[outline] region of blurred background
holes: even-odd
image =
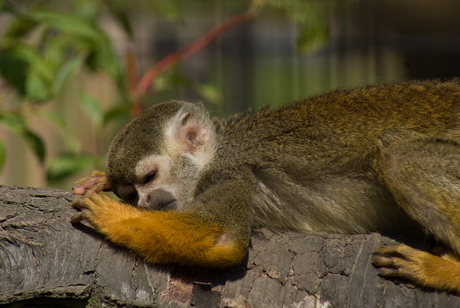
[[[178,99],[205,103],[214,115],[219,117],[268,105],[274,108],[283,103],[322,93],[332,89],[411,79],[449,79],[460,75],[460,1],[456,0],[320,0],[316,1],[300,0],[151,0],[72,0],[62,1],[0,0],[0,147],[0,185],[43,186],[71,189],[72,182],[94,169],[103,169],[105,153],[116,131],[142,108],[168,99]]]

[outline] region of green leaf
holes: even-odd
[[[29,129],[26,125],[22,117],[18,115],[9,113],[0,113],[0,123],[2,123],[9,129],[23,137],[26,142],[30,147],[35,154],[39,159],[42,164],[45,158],[45,146],[41,138],[31,131]]]
[[[223,97],[222,94],[214,83],[205,83],[203,84],[193,84],[192,89],[203,97],[207,101],[216,105],[218,105],[223,101]]]
[[[120,83],[123,77],[121,69],[109,39],[99,27],[93,18],[85,18],[54,11],[33,10],[26,15],[16,18],[13,22],[9,36],[3,37],[1,41],[2,53],[0,57],[0,72],[10,84],[14,86],[20,94],[35,102],[40,102],[48,100],[54,96],[60,91],[70,75],[83,63],[91,69],[96,70],[102,69],[108,73]],[[26,34],[36,27],[40,24],[40,29],[37,44],[32,45],[19,34]],[[21,23],[16,20],[24,20],[24,29],[20,29]]]
[[[28,128],[24,127],[22,134],[25,140],[31,148],[32,150],[39,159],[41,163],[44,163],[46,150],[45,152],[45,146],[41,138],[40,138],[35,134],[28,129]]]
[[[268,0],[266,4],[274,8],[285,12],[289,20],[295,24],[296,24],[298,32],[297,35],[296,44],[298,52],[303,53],[308,53],[313,52],[324,46],[329,41],[329,33],[326,19],[315,5],[306,1],[300,0]]]
[[[179,12],[179,6],[177,0],[157,0],[153,2],[153,4],[157,13],[173,21],[179,21],[181,16]]]
[[[35,72],[31,72],[28,77],[26,81],[26,96],[33,102],[44,102],[51,98],[53,94],[50,87],[45,79],[41,78],[41,76]]]
[[[74,175],[79,172],[87,169],[98,164],[99,158],[92,156],[81,155],[77,155],[72,153],[65,153],[59,155],[52,159],[47,169],[46,176],[48,182],[52,185],[64,180],[69,177]]]
[[[87,67],[94,71],[101,69],[105,71],[119,83],[117,84],[121,84],[122,78],[122,72],[120,68],[120,63],[113,51],[109,42],[103,43],[102,41],[101,44],[93,46],[89,52],[86,62]]]
[[[6,149],[3,142],[0,139],[0,171],[2,170],[6,159]]]
[[[64,63],[64,64],[61,68],[57,73],[54,80],[53,84],[53,88],[56,93],[61,91],[64,85],[70,76],[81,66],[82,60],[82,59],[77,57],[70,60]]]
[[[70,8],[71,12],[72,15],[77,16],[86,20],[94,20],[97,18],[98,14],[101,10],[100,0],[80,0],[76,1],[68,1],[69,3],[68,8]]]
[[[194,91],[200,95],[208,102],[217,105],[223,101],[222,93],[218,89],[216,85],[212,83],[198,83],[193,81],[189,78],[178,74],[171,70],[161,74],[155,79],[154,87],[156,92],[163,91],[170,88],[174,87],[178,85],[182,85]]]
[[[51,122],[60,134],[63,136],[66,147],[71,151],[76,153],[80,149],[79,143],[74,136],[71,135],[68,131],[63,117],[58,114],[48,110],[42,109],[37,109],[36,113]]]
[[[298,51],[305,54],[308,53],[313,52],[323,47],[329,40],[329,33],[324,18],[318,13],[320,12],[315,12],[314,8],[309,9],[309,14],[305,13],[305,15],[297,14],[293,18],[297,25],[298,32],[296,42]]]
[[[30,33],[37,25],[37,23],[31,19],[26,16],[22,16],[16,15],[14,20],[11,21],[7,30],[4,35],[5,37],[18,38],[24,37]]]
[[[13,6],[10,4],[4,1],[1,1],[0,4],[0,12],[11,13],[15,12],[14,11]]]
[[[8,113],[4,112],[3,112],[1,113],[0,114],[0,123],[4,124],[7,128],[11,129],[12,131],[16,133],[21,134],[22,131],[24,126],[25,126],[23,121],[22,118],[15,114]]]
[[[49,120],[58,130],[62,131],[66,129],[66,127],[64,119],[59,115],[49,110],[44,109],[40,109],[35,112],[39,115]]]
[[[106,124],[112,122],[110,121],[120,120],[123,122],[127,122],[129,119],[129,115],[130,113],[128,104],[118,104],[118,105],[114,107],[109,109],[104,115],[104,120],[103,122],[106,126]]]
[[[104,117],[102,109],[99,102],[88,94],[89,93],[83,93],[80,97],[80,104],[83,110],[93,124],[94,125],[98,128],[100,128],[103,122]]]
[[[43,23],[48,26],[68,34],[75,37],[88,40],[93,42],[97,42],[101,40],[101,39],[105,40],[106,38],[104,34],[92,23],[87,20],[81,19],[72,15],[58,12],[54,11],[38,11],[31,15],[31,18],[35,19],[38,22]]]
[[[5,80],[19,92],[22,96],[26,96],[26,85],[27,75],[29,70],[30,64],[19,56],[14,54],[10,52],[2,52],[0,55],[0,73]]]
[[[42,57],[35,48],[25,44],[19,44],[9,52],[11,54],[27,63],[27,70],[24,77],[25,87],[24,92],[19,92],[28,98],[33,102],[41,102],[46,100],[53,96],[52,83],[54,76],[54,70],[51,64]]]
[[[133,32],[131,24],[128,17],[126,13],[127,12],[125,4],[126,3],[125,1],[117,0],[104,0],[105,3],[111,12],[117,22],[121,25],[125,32],[131,39],[133,36]]]
[[[58,35],[55,30],[49,30],[44,32],[42,36],[38,45],[39,47],[35,49],[42,59],[48,63],[52,67],[56,72],[69,57],[81,56],[78,54],[75,55],[75,51],[72,50],[72,46],[71,40],[67,39],[64,35]]]

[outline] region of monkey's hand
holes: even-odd
[[[107,191],[110,189],[105,173],[100,171],[92,171],[91,175],[76,182],[73,188],[73,193],[76,195],[83,195],[86,193],[97,193],[103,191]]]
[[[71,206],[82,211],[72,217],[72,222],[77,223],[85,220],[91,223],[97,231],[103,234],[112,242],[126,246],[136,251],[149,261],[155,263],[176,263],[190,265],[199,265],[219,267],[231,266],[240,262],[246,254],[247,245],[236,240],[231,230],[225,230],[218,224],[203,216],[201,212],[155,211],[142,210],[117,201],[105,195],[92,193],[77,198]]]
[[[116,224],[120,219],[128,214],[123,212],[130,208],[123,206],[125,205],[105,195],[94,193],[88,191],[84,196],[79,196],[72,202],[72,207],[81,211],[70,218],[73,223],[79,223],[84,220],[88,221],[92,225],[100,232],[105,233],[104,226],[105,224],[109,225]],[[108,219],[111,221],[103,221]]]
[[[452,291],[460,293],[460,264],[452,257],[446,254],[441,257],[433,255],[429,253],[417,250],[402,244],[391,246],[383,246],[376,250],[373,255],[373,263],[377,268],[380,275],[385,277],[398,278],[410,281],[420,286],[432,288],[439,290]]]

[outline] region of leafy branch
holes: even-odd
[[[298,28],[297,46],[299,51],[308,51],[322,44],[327,38],[326,27],[309,1],[299,0],[252,0],[248,9],[244,12],[227,18],[195,41],[160,60],[138,77],[135,54],[129,49],[125,54],[125,67],[123,68],[107,34],[99,25],[100,12],[108,12],[130,40],[134,36],[130,20],[126,12],[127,0],[99,0],[69,1],[71,8],[67,11],[49,9],[55,1],[49,0],[39,0],[32,2],[5,1],[0,2],[0,14],[10,16],[10,21],[0,41],[0,76],[15,90],[19,98],[16,107],[7,106],[0,100],[0,124],[21,136],[27,143],[41,162],[45,162],[46,153],[43,139],[36,134],[26,121],[26,114],[32,112],[49,120],[63,134],[65,148],[62,154],[52,158],[47,170],[48,182],[54,183],[98,162],[99,158],[81,153],[80,148],[71,138],[62,115],[44,109],[47,103],[57,98],[66,91],[66,86],[72,81],[72,77],[84,72],[102,72],[117,85],[117,95],[119,102],[109,109],[104,111],[99,102],[83,89],[79,98],[80,106],[96,130],[101,131],[113,120],[125,119],[128,112],[132,117],[143,109],[143,99],[147,94],[152,95],[153,91],[151,86],[159,75],[204,49],[213,41],[227,31],[253,19],[266,7],[283,12]],[[155,1],[156,8],[166,16],[177,16],[179,11],[176,2],[162,1]],[[0,169],[5,162],[6,152],[4,145],[0,139]],[[167,9],[160,9],[160,5],[165,5]]]

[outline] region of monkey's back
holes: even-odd
[[[434,135],[450,130],[458,130],[460,107],[460,83],[456,81],[448,82],[410,82],[371,86],[355,89],[336,90],[328,93],[292,103],[270,112],[264,109],[255,113],[231,118],[225,123],[223,130],[223,143],[238,143],[237,149],[257,153],[292,155],[301,155],[305,158],[314,160],[323,159],[340,160],[340,158],[352,154],[353,158],[361,159],[368,156],[384,132],[392,130],[405,129],[428,135]],[[255,154],[256,159],[260,162],[265,158]],[[260,151],[261,146],[272,151]]]
[[[372,86],[349,90],[338,90],[283,106],[277,110],[270,112],[264,109],[255,113],[231,118],[221,127],[221,140],[216,152],[217,160],[227,162],[222,165],[235,169],[250,168],[255,176],[256,186],[253,205],[255,225],[267,225],[268,221],[278,227],[302,230],[319,230],[341,232],[365,232],[393,227],[399,219],[405,219],[405,215],[399,210],[389,211],[385,208],[395,200],[378,182],[377,176],[371,166],[376,153],[379,139],[390,132],[407,130],[424,135],[433,136],[451,131],[454,136],[458,130],[460,106],[460,84],[456,81],[444,82],[411,82]]]

